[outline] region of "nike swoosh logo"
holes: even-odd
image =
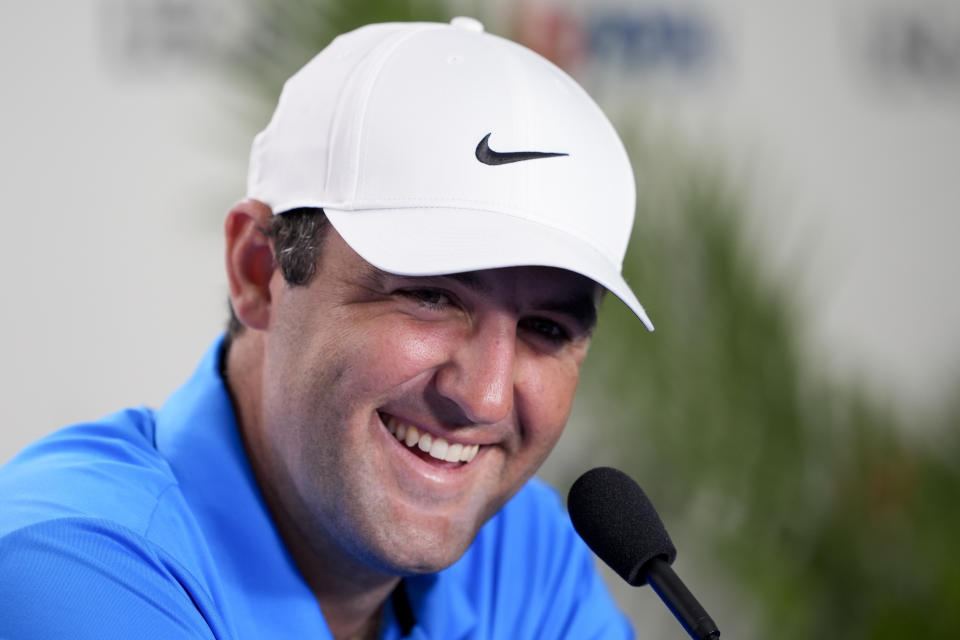
[[[499,152],[490,149],[488,143],[491,133],[487,133],[477,145],[475,153],[476,157],[481,163],[494,166],[529,160],[551,157],[564,156],[568,156],[568,153],[543,152],[533,151]]]

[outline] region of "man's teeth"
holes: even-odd
[[[434,458],[450,462],[462,462],[467,463],[473,460],[479,449],[479,444],[465,445],[458,443],[451,444],[443,438],[434,436],[425,432],[421,433],[416,427],[402,422],[391,416],[387,420],[386,426],[396,439],[412,449],[414,445]]]

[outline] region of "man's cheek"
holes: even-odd
[[[438,327],[428,326],[412,328],[400,326],[395,329],[382,332],[377,340],[369,342],[366,349],[372,357],[381,361],[383,365],[391,369],[391,375],[403,378],[417,375],[425,370],[434,368],[444,363],[450,351],[452,342],[448,332]]]

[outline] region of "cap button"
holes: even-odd
[[[455,17],[450,21],[451,26],[464,29],[468,31],[480,33],[484,31],[483,24],[478,20],[472,17],[458,16],[460,17]]]

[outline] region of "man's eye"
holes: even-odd
[[[412,300],[425,307],[432,309],[441,309],[449,306],[452,302],[450,296],[442,291],[431,289],[405,289],[398,292],[403,296]]]
[[[570,334],[563,326],[556,322],[545,318],[534,317],[522,320],[520,324],[521,328],[533,332],[539,336],[545,338],[551,342],[559,344],[570,340]]]

